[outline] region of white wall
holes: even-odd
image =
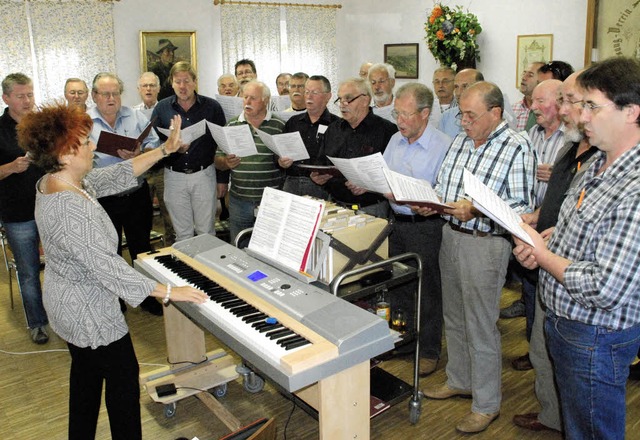
[[[582,67],[586,24],[586,0],[539,0],[535,2],[528,0],[458,0],[443,2],[450,6],[458,4],[476,14],[483,28],[479,38],[481,60],[477,65],[487,79],[498,84],[514,103],[521,97],[515,86],[517,34],[554,34],[553,58],[569,62],[575,68]],[[116,36],[116,69],[128,88],[122,101],[129,106],[138,102],[135,84],[140,71],[139,31],[196,31],[199,80],[199,92],[210,96],[216,93],[216,79],[222,72],[220,25],[220,6],[214,6],[212,0],[192,0],[181,2],[170,0],[131,0],[114,3],[114,25]],[[338,12],[337,40],[339,77],[344,78],[357,75],[360,64],[364,61],[382,62],[384,43],[420,43],[419,81],[430,85],[433,71],[438,66],[425,44],[423,27],[434,2],[419,0],[397,0],[393,3],[379,0],[297,0],[301,3],[340,3],[344,6]],[[265,78],[265,82],[272,83],[271,79]],[[400,85],[408,80],[398,80]]]
[[[517,35],[532,34],[554,34],[553,59],[566,61],[576,68],[583,66],[587,0],[539,0],[535,2],[528,0],[464,0],[446,1],[442,4],[449,6],[459,5],[477,15],[483,30],[479,37],[481,60],[476,67],[483,72],[486,79],[496,83],[509,97],[512,103],[522,97],[516,88],[516,51]],[[343,78],[356,75],[362,61],[383,62],[384,44],[397,43],[420,43],[419,56],[419,82],[431,84],[433,70],[439,66],[428,49],[424,37],[424,24],[435,2],[420,0],[397,0],[393,3],[376,0],[342,0],[343,8],[339,14],[338,38],[339,58],[339,76]],[[398,80],[398,85],[409,80]]]

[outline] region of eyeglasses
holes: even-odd
[[[121,96],[121,92],[117,91],[118,92],[97,92],[97,95],[107,99],[110,98],[117,98]]]
[[[75,96],[83,96],[87,94],[87,92],[86,91],[78,90],[73,90],[66,92],[70,95]]]
[[[433,82],[432,82],[434,86],[444,85],[448,85],[452,83],[454,81],[451,79],[445,79],[441,80],[433,80]]]
[[[485,115],[491,111],[494,107],[490,107],[487,111],[478,116],[476,116],[468,112],[461,112],[456,115],[456,119],[460,120],[461,125],[467,125],[471,126],[475,123]],[[466,122],[465,120],[466,117]]]
[[[236,76],[245,75],[250,75],[255,73],[252,70],[248,69],[247,70],[239,71],[236,72]]]
[[[138,87],[143,88],[154,88],[158,87],[158,85],[154,83],[145,83],[147,84],[142,84]]]
[[[316,96],[328,93],[329,92],[320,91],[312,90],[314,91],[309,90],[305,90],[304,93],[305,96],[310,96],[308,95],[315,96]]]
[[[616,103],[612,102],[604,104],[596,104],[592,102],[588,101],[582,101],[581,106],[583,110],[583,111],[587,111],[592,113],[596,113],[595,110],[605,107],[613,105]]]
[[[391,110],[391,115],[395,121],[401,118],[405,120],[416,114],[418,114],[424,109],[418,109],[417,111],[410,113],[402,112],[398,112],[396,109]]]
[[[572,101],[568,99],[565,100],[564,97],[558,97],[556,101],[557,105],[560,107],[566,104],[569,105],[573,105],[580,104],[580,105],[585,101],[581,100],[578,100]]]
[[[389,78],[385,79],[377,80],[371,80],[370,82],[372,86],[375,86],[377,84],[382,84],[380,85],[387,83],[389,80]]]
[[[345,105],[349,105],[350,104],[359,98],[363,96],[368,96],[365,94],[361,94],[352,98],[346,97],[338,97],[334,102],[334,104],[339,105],[337,104],[341,103]]]

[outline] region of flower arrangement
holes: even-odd
[[[434,7],[425,25],[426,39],[429,49],[442,66],[450,66],[455,69],[463,61],[472,58],[480,59],[478,46],[476,40],[482,29],[475,14],[463,11],[461,5],[451,8],[438,3]]]

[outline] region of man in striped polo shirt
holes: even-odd
[[[281,188],[283,180],[283,173],[277,162],[278,158],[274,153],[265,146],[255,130],[259,129],[271,135],[282,133],[285,125],[283,121],[272,116],[268,109],[270,98],[270,90],[263,82],[252,80],[243,86],[243,112],[236,118],[230,120],[226,125],[233,126],[244,124],[249,124],[252,131],[258,154],[241,158],[233,154],[228,155],[219,150],[216,154],[215,165],[220,170],[231,170],[231,183],[229,193],[229,221],[231,242],[233,242],[240,231],[252,227],[255,221],[254,210],[259,205],[265,187]]]

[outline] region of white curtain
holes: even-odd
[[[291,73],[302,71],[310,75],[320,74],[326,76],[335,88],[337,84],[336,47],[336,10],[332,8],[315,8],[311,7],[240,5],[221,5],[223,69],[227,73],[234,73],[234,62],[244,58],[249,58],[255,62],[259,79],[267,84],[274,94],[275,90],[275,79],[278,74],[285,71]]]
[[[280,72],[280,9],[276,7],[270,7],[247,5],[223,5],[221,11],[222,33],[222,51],[224,72],[235,74],[234,67],[236,61],[243,59],[250,59],[255,61],[258,78],[267,84],[271,90],[275,91],[275,78]]]
[[[286,13],[286,26],[287,46],[282,58],[282,67],[291,72],[302,71],[310,75],[325,75],[331,83],[334,92],[337,88],[337,68],[336,29],[336,8],[285,7]]]
[[[0,4],[1,17],[0,22],[0,35],[9,35],[13,37],[3,41],[4,46],[11,42],[12,50],[3,50],[0,56],[3,77],[9,73],[22,71],[33,79],[37,104],[63,98],[65,80],[70,77],[77,77],[85,80],[89,85],[96,73],[103,71],[115,71],[115,48],[113,26],[112,3],[93,0],[33,0],[17,2],[2,0]]]

